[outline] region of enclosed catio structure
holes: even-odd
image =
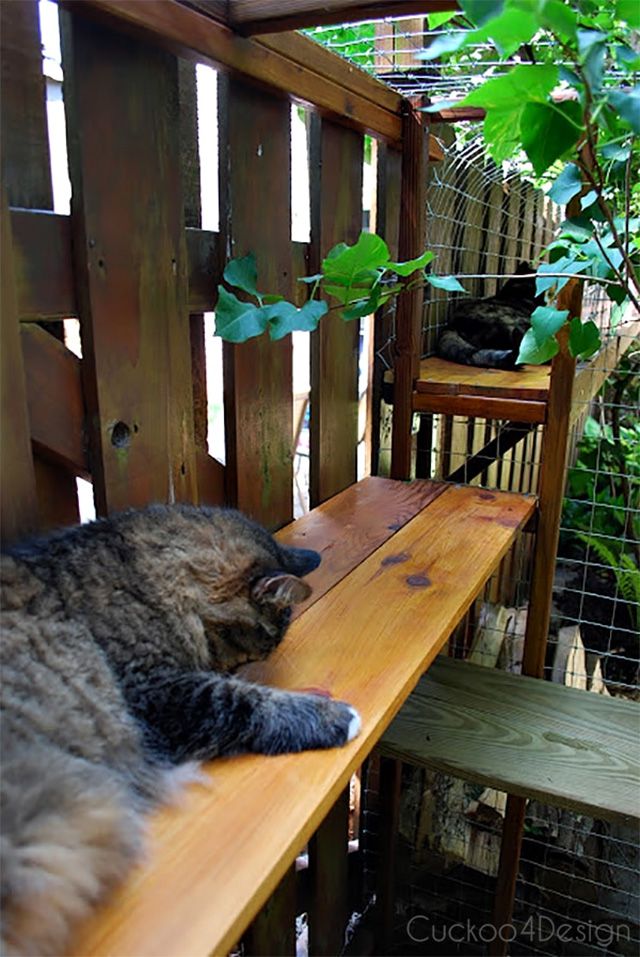
[[[600,895],[600,907],[632,926],[633,821],[638,818],[637,702],[601,692],[615,682],[633,690],[634,645],[614,651],[633,628],[612,617],[606,638],[588,633],[585,597],[560,610],[552,603],[558,534],[578,519],[562,505],[567,464],[594,474],[595,491],[613,452],[602,444],[629,428],[621,412],[607,424],[602,405],[622,409],[622,392],[608,377],[633,375],[622,359],[638,330],[637,314],[619,320],[597,356],[577,369],[565,347],[550,365],[496,373],[434,361],[435,333],[445,320],[448,295],[416,289],[371,323],[326,316],[308,342],[308,396],[295,385],[302,347],[290,338],[215,345],[209,321],[226,261],[254,252],[260,288],[303,302],[307,288],[296,280],[317,273],[325,254],[339,242],[354,243],[363,227],[363,176],[376,175],[366,224],[385,238],[394,258],[409,261],[427,245],[439,253],[438,268],[467,278],[475,295],[487,295],[522,261],[532,261],[554,233],[553,207],[521,177],[492,166],[456,113],[419,111],[429,75],[410,52],[425,43],[424,23],[387,23],[371,30],[371,77],[296,29],[450,6],[440,2],[390,4],[92,0],[47,4],[2,2],[2,535],[5,543],[80,519],[79,481],[88,482],[98,516],[156,501],[234,505],[277,532],[279,540],[321,551],[323,564],[308,578],[314,589],[277,652],[247,676],[287,689],[321,689],[359,708],[362,733],[342,750],[221,761],[204,770],[208,786],[189,786],[182,803],[151,816],[146,855],[125,883],[73,935],[70,954],[337,954],[350,947],[373,953],[437,953],[405,928],[415,916],[461,917],[475,904],[495,929],[547,910],[561,914],[557,874],[571,872],[573,907]],[[598,569],[564,536],[565,592],[585,596],[578,577],[609,587],[616,570]],[[301,434],[308,435],[309,511],[294,522],[294,472]],[[583,503],[578,533],[591,536],[590,555],[603,555],[583,517],[597,507],[578,480],[566,501]],[[40,25],[59,12],[60,62]],[[566,309],[581,314],[581,287],[572,282],[563,293]],[[307,239],[294,233],[302,175]],[[611,504],[629,536],[632,499]],[[498,938],[482,944],[496,954],[523,944]],[[210,434],[216,403],[222,411],[224,441]],[[292,142],[303,127],[304,176]],[[604,891],[603,862],[622,877]],[[358,446],[364,431],[366,452],[359,472]]]

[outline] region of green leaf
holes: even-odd
[[[572,7],[561,0],[548,0],[542,7],[540,18],[543,26],[565,39],[573,39],[576,35],[577,17]]]
[[[448,291],[466,293],[465,289],[455,277],[451,276],[440,276],[426,275],[426,280],[431,286]]]
[[[483,85],[470,93],[461,101],[459,105],[480,106],[488,109],[499,108],[521,109],[524,103],[534,102],[545,103],[549,94],[558,82],[558,68],[554,65],[534,65],[520,64],[505,75],[487,80]]]
[[[615,14],[616,18],[626,21],[629,26],[633,28],[640,28],[640,5],[637,0],[616,0],[615,7]]]
[[[515,363],[520,364],[542,364],[552,358],[559,350],[559,346],[555,337],[551,337],[540,344],[536,338],[533,329],[529,329],[525,334],[521,343],[519,353]]]
[[[609,103],[615,108],[622,119],[627,123],[636,134],[640,134],[640,86],[637,86],[628,92],[621,92],[617,91],[609,93],[607,98]]]
[[[369,297],[363,300],[357,301],[341,312],[342,320],[349,321],[371,315],[377,310],[380,304],[380,286],[376,286]]]
[[[255,255],[251,253],[242,258],[233,259],[226,265],[223,275],[224,280],[230,285],[258,298],[259,296],[256,288],[257,276],[257,268]]]
[[[426,250],[421,256],[406,262],[389,262],[386,268],[394,272],[398,275],[403,277],[407,277],[417,270],[422,270],[427,264],[433,260],[435,254],[431,250]]]
[[[531,318],[531,327],[533,331],[535,339],[538,345],[543,345],[546,339],[554,335],[564,324],[569,314],[569,310],[558,310],[550,306],[539,306],[533,312]]]
[[[580,56],[583,61],[587,56],[594,45],[605,42],[608,38],[607,34],[596,30],[580,28],[577,31],[578,48]]]
[[[307,284],[312,284],[319,281],[323,279],[324,275],[323,273],[318,273],[312,276],[304,277],[299,277],[297,281]]]
[[[626,72],[636,72],[640,67],[640,54],[625,44],[618,44],[613,47],[616,63]]]
[[[556,276],[546,276],[547,273],[565,273],[574,274],[587,268],[587,264],[578,264],[573,258],[567,257],[561,257],[552,263],[543,263],[538,267],[536,281],[536,295],[540,295],[544,292],[554,287],[557,293],[568,283],[570,276],[561,279]]]
[[[236,343],[243,342],[264,332],[267,325],[267,318],[266,311],[275,307],[259,307],[251,303],[245,303],[238,300],[236,296],[226,290],[223,286],[219,286],[217,303],[215,309],[215,332],[224,340]]]
[[[584,60],[583,69],[583,73],[592,91],[599,92],[602,86],[602,81],[606,55],[606,47],[605,43],[596,43],[590,49]]]
[[[595,323],[589,320],[583,324],[579,318],[575,317],[571,321],[570,325],[569,340],[569,350],[572,356],[576,358],[588,358],[593,355],[599,350],[601,343],[599,330]]]
[[[479,26],[496,17],[502,13],[504,6],[505,0],[459,0],[459,5],[464,13],[473,24]]]
[[[583,186],[581,172],[575,163],[568,163],[562,171],[555,181],[548,194],[551,199],[556,203],[560,205],[566,205],[573,197],[579,193]]]
[[[474,33],[473,40],[474,44],[490,41],[494,43],[501,56],[506,57],[510,56],[524,44],[530,41],[538,29],[537,19],[530,13],[511,8],[504,11],[500,16],[491,20]]]
[[[500,164],[521,149],[519,131],[521,114],[524,107],[500,109],[495,108],[487,111],[483,126],[483,134],[488,151],[496,164]]]
[[[351,281],[357,274],[375,270],[389,262],[389,248],[382,238],[373,233],[362,231],[355,245],[351,246],[342,243],[332,249],[322,263],[322,269],[326,280],[334,281],[338,278]]]
[[[560,158],[577,143],[582,131],[580,106],[576,102],[570,101],[553,105],[535,102],[528,103],[522,113],[520,123],[521,143],[530,160],[537,175],[542,175],[556,159]]]
[[[322,316],[328,312],[328,304],[321,300],[309,300],[300,309],[288,302],[284,301],[264,309],[268,321],[270,338],[275,341],[280,339],[294,331],[315,331]]]
[[[593,236],[594,228],[593,224],[590,220],[583,216],[573,217],[564,221],[560,226],[559,238],[567,238],[579,243],[585,242]]]
[[[580,202],[580,206],[582,210],[584,210],[592,206],[597,199],[597,193],[595,190],[591,190],[581,197]]]
[[[434,13],[427,15],[428,27],[430,31],[438,29],[441,26],[448,22],[455,17],[459,15],[459,10],[451,10],[447,11]]]
[[[605,144],[600,151],[606,160],[626,161],[631,153],[631,146],[625,145],[626,146],[610,143],[612,144]]]

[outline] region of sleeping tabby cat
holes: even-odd
[[[229,674],[242,663],[264,658],[283,640],[293,605],[307,598],[311,587],[300,578],[320,564],[317,552],[280,546],[266,531],[235,511],[174,505],[134,510],[15,547],[2,557],[2,810],[0,839],[3,954],[42,955],[59,953],[71,927],[126,873],[140,852],[143,814],[166,795],[172,769],[184,762],[246,752],[272,754],[343,745],[359,732],[359,716],[349,705],[320,696],[282,691],[246,682]]]
[[[515,367],[521,341],[530,326],[531,315],[536,307],[544,304],[544,296],[536,297],[535,278],[523,278],[523,274],[536,272],[528,263],[521,263],[515,273],[492,298],[461,300],[456,303],[448,321],[448,326],[441,335],[437,347],[437,353],[440,357],[459,363],[476,366],[509,369]]]

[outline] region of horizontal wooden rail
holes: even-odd
[[[135,954],[139,957],[173,954],[189,957],[228,953],[294,861],[417,682],[532,513],[535,499],[448,486],[416,514],[421,492],[409,503],[413,486],[371,479],[363,524],[352,506],[329,516],[322,529],[324,554],[352,548],[353,569],[335,568],[329,574],[338,576],[332,587],[294,622],[285,640],[267,662],[251,667],[250,677],[287,689],[322,688],[359,708],[363,721],[361,734],[345,748],[274,757],[248,755],[213,763],[206,771],[209,787],[191,787],[179,807],[166,808],[151,819],[147,859],[74,940],[74,955]],[[301,542],[314,547],[313,517],[309,515]],[[365,553],[358,558],[357,542],[364,531]],[[366,533],[372,517],[380,527],[372,537]],[[318,584],[322,578],[322,564],[309,580]],[[383,544],[371,552],[376,534],[383,534]],[[291,527],[279,534],[290,541]],[[422,486],[431,497],[433,484]]]
[[[233,0],[230,11],[230,25],[244,33],[251,34],[290,30],[313,26],[348,23],[371,19],[381,19],[385,17],[422,16],[435,12],[460,9],[456,0],[382,0],[321,0]]]
[[[520,676],[440,657],[424,677],[382,739],[382,752],[409,762],[421,764],[495,788],[602,819],[626,822],[640,817],[640,707],[637,702],[593,694],[538,679]]]
[[[427,412],[495,419],[505,419],[515,422],[542,424],[546,420],[546,403],[539,401],[512,399],[507,397],[458,394],[426,394],[415,392],[413,396],[413,411],[418,412]]]
[[[72,264],[70,220],[68,216],[39,211],[12,209],[11,214],[19,317],[23,320],[33,320],[76,317],[77,313]],[[215,306],[217,285],[221,281],[220,268],[219,233],[188,227],[185,232],[188,261],[188,308],[190,313],[211,312]],[[301,276],[307,271],[308,244],[294,242],[292,254],[295,268]],[[304,293],[304,284],[299,284],[300,294]]]
[[[314,50],[311,66],[305,63],[304,54],[314,42],[302,36],[289,38],[288,51],[297,48],[302,52],[294,59],[259,41],[239,36],[202,13],[171,0],[66,0],[63,5],[79,14],[113,20],[181,56],[209,63],[214,66],[229,69],[312,105],[321,111],[364,132],[380,136],[394,144],[401,140],[400,95],[391,94],[386,86],[325,49]]]

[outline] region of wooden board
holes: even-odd
[[[545,401],[549,387],[550,365],[536,366],[528,365],[516,370],[505,370],[478,368],[451,362],[436,356],[432,356],[421,360],[419,378],[416,384],[416,391],[423,394],[456,394],[479,395]]]
[[[311,26],[354,22],[374,18],[409,16],[413,14],[422,15],[438,11],[459,9],[456,0],[406,0],[363,2],[359,0],[291,0],[276,0],[234,0],[230,12],[230,22],[242,32],[253,33],[298,29]]]
[[[307,577],[313,591],[306,602],[296,607],[294,614],[295,618],[317,601],[338,582],[446,489],[444,485],[426,481],[415,481],[411,483],[398,483],[388,479],[370,476],[351,486],[278,532],[278,539],[288,545],[313,548],[321,554],[322,564]]]
[[[516,422],[543,423],[546,418],[546,403],[539,401],[532,401],[499,397],[461,394],[446,395],[438,394],[425,394],[416,392],[413,396],[413,410],[417,412],[436,412],[459,416],[483,417],[489,419],[504,419]]]
[[[83,368],[96,503],[99,513],[152,501],[193,500],[196,494],[190,351],[182,197],[180,189],[177,61],[172,56],[63,12],[63,50],[70,170],[74,194],[73,231],[77,294],[83,329]]]
[[[290,106],[284,98],[264,93],[233,77],[221,85],[219,96],[220,107],[222,220],[228,232],[224,245],[237,258],[253,252],[258,263],[258,288],[290,298],[293,286],[290,229]],[[265,335],[238,345],[224,345],[225,439],[228,501],[272,529],[291,521],[293,505],[293,423],[292,347],[290,335],[274,343]]]
[[[53,203],[45,102],[45,79],[42,72],[41,46],[37,0],[21,0],[20,3],[0,3],[0,28],[2,172],[9,205],[52,210]]]
[[[0,469],[2,492],[0,499],[1,512],[0,531],[5,546],[37,527],[37,507],[35,478],[30,439],[25,380],[17,308],[12,251],[11,227],[4,189],[1,196],[0,221],[1,232],[0,255],[0,316],[1,326],[0,373],[1,405],[0,436],[2,447],[0,458]]]
[[[31,440],[41,454],[48,459],[61,464],[72,473],[89,478],[89,463],[86,446],[85,417],[82,390],[80,360],[60,342],[37,325],[23,323],[20,330],[25,369]]]
[[[365,81],[355,67],[326,50],[316,54],[312,68],[278,53],[257,41],[242,37],[195,11],[172,0],[95,0],[66,0],[65,5],[80,13],[114,23],[114,17],[124,27],[143,35],[179,55],[210,63],[214,67],[225,68],[316,106],[319,110],[353,127],[382,136],[397,144],[401,138],[400,107],[401,97],[397,97],[395,110],[387,109],[389,89],[370,76]],[[361,92],[362,83],[368,83],[370,94],[366,99]],[[357,74],[356,88],[352,87],[351,76]],[[304,49],[308,41],[303,39],[300,45]]]
[[[22,210],[12,209],[11,220],[14,242],[14,259],[16,279],[16,290],[19,314],[21,319],[69,318],[77,315],[77,309],[72,266],[71,229],[70,217],[41,211]]]
[[[600,819],[629,821],[640,816],[640,705],[636,702],[592,694],[560,685],[445,658],[438,658],[381,739],[381,750],[412,763],[424,763],[443,772]]]
[[[247,756],[215,762],[207,771],[210,787],[190,787],[180,807],[167,808],[151,819],[147,860],[74,941],[74,955],[134,954],[138,957],[172,954],[190,957],[227,953],[280,880],[428,666],[535,506],[533,500],[457,487],[450,487],[294,622],[284,642],[263,668],[262,679],[286,688],[323,687],[359,708],[364,723],[361,735],[343,749],[273,757]]]
[[[320,503],[356,481],[359,322],[346,322],[334,311],[325,316],[311,339],[310,497],[312,507]],[[314,116],[312,120],[310,142],[311,235],[310,268],[312,273],[318,272],[323,257],[338,242],[355,243],[361,230],[362,202],[363,141],[360,134]]]

